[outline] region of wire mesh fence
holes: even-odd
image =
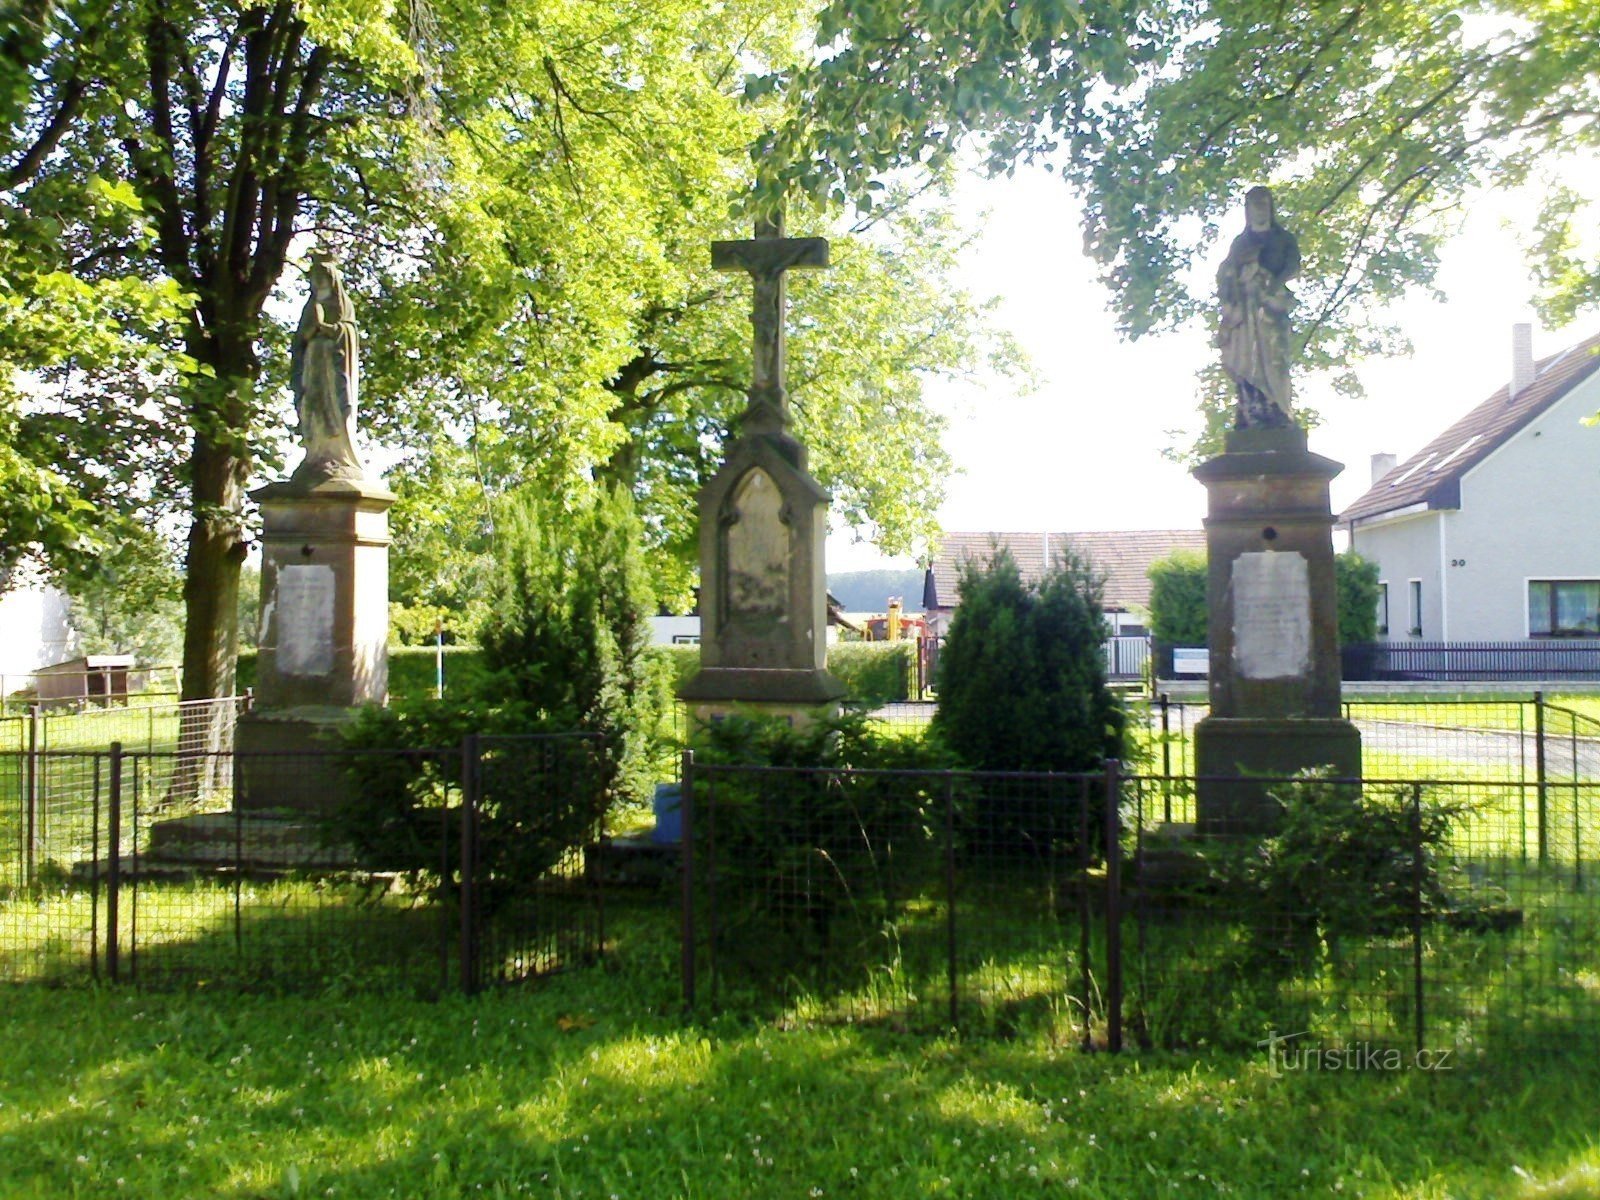
[[[0,719],[0,749],[19,751],[103,751],[116,741],[128,751],[179,751],[189,753],[210,752],[231,749],[233,728],[239,715],[248,709],[249,697],[237,696],[195,701],[164,700],[148,704],[69,710],[32,706],[27,712]]]
[[[471,991],[494,984],[512,983],[596,961],[604,944],[604,875],[589,868],[587,850],[601,838],[609,794],[603,739],[591,734],[469,738],[465,821],[470,826],[460,876],[467,881],[468,949],[462,987]]]
[[[1453,776],[1515,779],[1521,782],[1600,777],[1600,721],[1572,708],[1550,702],[1538,691],[1522,698],[1387,697],[1346,700],[1341,708],[1345,717],[1355,723],[1362,733],[1363,772],[1370,777],[1445,778]],[[1142,737],[1141,771],[1174,777],[1194,774],[1193,744],[1196,727],[1210,714],[1208,704],[1170,700],[1164,693],[1147,704],[1136,705],[1134,727]]]
[[[1407,737],[1410,760],[1445,764],[1431,775],[1369,771],[1365,783],[1263,781],[1282,802],[1282,826],[1225,834],[1195,818],[1210,801],[1187,756],[1196,711],[1153,708],[1144,723],[1153,736],[1138,772],[1072,775],[711,766],[688,761],[681,786],[682,860],[666,855],[668,891],[609,898],[594,849],[603,846],[609,766],[604,742],[588,737],[473,738],[446,750],[253,755],[162,749],[0,751],[0,980],[128,979],[145,986],[471,991],[596,961],[611,943],[653,943],[652,971],[669,955],[661,923],[676,909],[680,984],[693,1006],[758,1010],[788,1021],[877,1021],[899,1028],[998,1031],[1043,1026],[1064,1045],[1189,1047],[1288,1040],[1307,1047],[1358,1042],[1415,1052],[1600,1042],[1600,910],[1594,878],[1600,841],[1600,775],[1590,764],[1593,722],[1560,705],[1474,704],[1350,711],[1366,735],[1385,721]],[[208,798],[173,786],[188,767],[219,784]],[[897,706],[878,718],[921,729],[927,706]]]
[[[70,982],[103,977],[153,987],[396,990],[426,995],[528,978],[598,958],[602,948],[599,879],[583,868],[605,802],[590,738],[508,739],[439,751],[325,751],[312,754],[200,755],[203,775],[236,778],[252,803],[213,811],[173,803],[171,783],[196,756],[177,751],[38,752],[20,766],[48,770],[56,781],[51,801],[30,814],[8,804],[0,835],[0,979]]]
[[[685,819],[689,828],[684,877],[684,979],[687,1002],[775,1007],[792,1019],[840,1019],[928,1029],[1048,1018],[1081,1040],[1089,1036],[1096,1003],[1089,971],[1090,864],[1103,837],[1104,777],[695,765],[685,771]]]
[[[1528,826],[1540,803],[1537,785],[1506,779],[1407,781],[1261,780],[1282,805],[1279,824],[1247,833],[1213,820],[1205,833],[1165,815],[1190,813],[1222,779],[816,770],[691,765],[686,770],[687,847],[683,900],[685,1000],[692,1005],[765,1009],[787,1020],[877,1021],[908,1028],[1008,1029],[1027,1024],[1084,1047],[1166,1047],[1359,1044],[1413,1055],[1476,1052],[1511,1044],[1567,1047],[1600,1041],[1600,906],[1592,890],[1600,785],[1575,781],[1547,790],[1544,850]]]
[[[1571,782],[1544,795],[1547,835],[1542,843],[1531,831],[1540,803],[1538,785],[1503,779],[1261,781],[1284,806],[1279,829],[1247,836],[1207,833],[1207,825],[1175,827],[1163,818],[1175,789],[1185,809],[1218,780],[1128,779],[1123,800],[1130,886],[1124,898],[1129,930],[1128,1023],[1133,1035],[1145,1045],[1262,1044],[1286,1038],[1312,1046],[1358,1043],[1419,1055],[1479,1051],[1509,1041],[1566,1048],[1600,1040],[1600,906],[1592,890],[1593,840],[1600,817],[1600,785]]]

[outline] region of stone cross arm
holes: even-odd
[[[829,266],[829,242],[825,237],[789,238],[779,236],[740,240],[720,240],[712,242],[712,264],[715,269],[725,271],[745,270],[759,280],[779,277],[788,269],[821,269]]]
[[[712,266],[719,271],[747,271],[753,282],[751,317],[753,336],[752,370],[748,409],[743,423],[748,432],[781,432],[787,424],[787,406],[784,385],[786,304],[784,274],[791,269],[822,269],[829,265],[829,242],[823,238],[790,238],[783,236],[782,218],[758,220],[754,239],[712,242]]]

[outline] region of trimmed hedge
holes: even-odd
[[[1169,648],[1176,646],[1206,646],[1208,634],[1207,559],[1202,551],[1180,550],[1151,564],[1147,574],[1151,581],[1150,626],[1153,639]],[[1349,550],[1334,556],[1337,597],[1337,626],[1340,645],[1364,644],[1377,640],[1376,613],[1378,594],[1378,565]],[[1171,664],[1169,656],[1163,660],[1163,668],[1170,671]]]
[[[840,643],[829,648],[828,667],[847,686],[847,695],[851,700],[883,702],[909,699],[916,669],[916,643],[912,642]],[[389,647],[389,688],[391,699],[406,700],[432,697],[435,686],[435,648],[430,646]],[[445,697],[465,691],[485,675],[480,650],[474,646],[448,646],[444,648]],[[667,663],[672,694],[699,669],[699,647],[695,645],[652,646],[647,653]],[[238,690],[255,686],[257,652],[250,650],[238,655]]]
[[[826,667],[846,686],[846,698],[854,701],[883,703],[910,699],[915,679],[918,646],[914,641],[839,643],[829,647]]]

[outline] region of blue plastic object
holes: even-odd
[[[678,844],[682,836],[681,799],[681,788],[678,783],[657,784],[654,791],[653,806],[656,824],[651,839],[658,844]]]

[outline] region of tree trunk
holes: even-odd
[[[231,774],[226,756],[232,749],[238,640],[237,615],[241,566],[249,546],[243,536],[242,512],[249,467],[247,444],[249,397],[257,367],[253,347],[247,339],[234,339],[234,346],[208,345],[216,380],[194,379],[190,385],[198,389],[190,405],[196,427],[191,458],[191,523],[185,559],[185,622],[178,758],[168,799],[191,801],[219,789]]]

